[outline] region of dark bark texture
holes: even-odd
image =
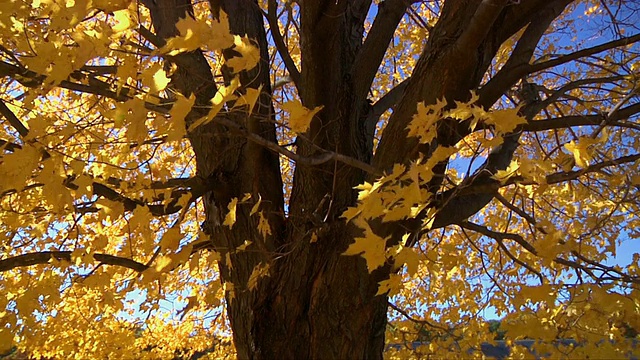
[[[375,176],[341,162],[328,162],[315,166],[296,166],[288,214],[285,218],[278,155],[214,121],[189,134],[197,159],[197,172],[212,183],[213,191],[205,195],[208,228],[214,248],[222,254],[220,265],[222,278],[234,287],[227,295],[227,306],[239,358],[248,359],[382,359],[388,298],[376,295],[377,283],[389,275],[391,264],[369,274],[362,258],[342,255],[358,231],[339,218],[342,212],[357,201],[353,187]],[[297,138],[297,154],[309,158],[328,150],[366,162],[383,172],[397,163],[407,163],[421,155],[428,157],[436,145],[451,146],[470,132],[467,125],[445,119],[440,122],[435,143],[421,146],[415,138],[407,138],[407,127],[420,102],[431,103],[444,98],[450,103],[469,99],[471,89],[480,91],[482,105],[489,107],[527,73],[527,66],[537,44],[546,29],[571,0],[449,0],[444,2],[440,19],[425,40],[418,64],[387,106],[395,108],[374,155],[371,146],[372,126],[377,121],[367,95],[394,32],[411,2],[407,0],[381,1],[371,29],[364,37],[364,23],[372,2],[368,0],[300,0],[301,69],[289,69],[305,107],[323,106],[306,134]],[[210,0],[214,16],[222,11],[228,14],[232,33],[249,37],[260,48],[262,60],[256,68],[239,73],[241,91],[262,88],[259,105],[251,114],[240,111],[219,115],[268,140],[277,143],[271,95],[265,18],[256,0]],[[200,50],[165,59],[177,66],[171,85],[175,91],[196,96],[196,105],[187,120],[192,121],[206,114],[203,109],[217,91],[212,71]],[[150,10],[156,35],[164,40],[176,34],[175,22],[191,12],[190,0],[145,1]],[[261,197],[273,233],[265,238],[257,230],[258,218],[249,214],[252,205],[238,205],[236,224],[231,229],[220,225],[230,200],[247,193]],[[484,88],[483,78],[502,42],[529,25],[507,66]],[[442,193],[448,204],[473,204],[469,209],[477,212],[491,200],[492,194],[456,196]],[[442,208],[435,223],[437,228],[461,221],[472,214],[458,212],[459,206]],[[375,231],[397,237],[422,220],[416,219],[399,223],[377,224]],[[505,168],[518,144],[516,140],[487,161],[492,169]],[[261,264],[270,266],[270,275],[259,281],[257,289],[249,290],[247,283],[253,268]],[[251,251],[233,251],[246,240],[252,240]],[[443,177],[436,176],[429,186],[436,191]],[[464,187],[490,178],[470,177]],[[443,175],[446,165],[443,161],[435,170],[437,175]],[[234,76],[229,69],[223,69],[225,82]],[[236,56],[232,49],[224,51],[225,58]],[[277,1],[269,1],[270,10],[276,9]],[[319,240],[310,242],[313,233]]]

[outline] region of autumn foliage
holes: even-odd
[[[568,357],[624,357],[639,351],[629,339],[630,329],[640,329],[640,251],[636,251],[640,225],[640,3],[632,0],[460,0],[419,1],[321,0],[314,1],[190,0],[29,0],[0,2],[0,295],[0,357],[56,358],[250,358],[255,359],[481,357],[480,344],[495,340],[487,319],[501,318],[500,330],[516,357],[531,354],[515,340],[536,339],[535,352]],[[574,339],[580,346],[564,345],[558,339]]]

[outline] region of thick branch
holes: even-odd
[[[438,196],[441,207],[434,220],[432,227],[437,228],[445,226],[452,223],[456,223],[476,213],[489,203],[493,198],[499,187],[500,181],[491,177],[499,170],[504,170],[508,167],[519,144],[518,141],[521,133],[518,132],[504,137],[504,141],[502,145],[493,151],[488,157],[486,161],[472,176],[467,179],[460,185],[443,193],[439,198]],[[478,186],[491,191],[484,191],[480,193],[469,194],[460,191],[461,189]]]
[[[558,57],[547,61],[537,62],[528,66],[528,73],[531,73],[540,71],[576,60],[585,57],[618,47],[626,46],[634,43],[640,41],[640,34],[635,34],[635,35],[608,42],[600,45],[588,48],[564,55]]]
[[[518,41],[511,55],[508,60],[498,73],[483,87],[480,93],[481,102],[485,107],[489,107],[495,102],[524,75],[514,69],[529,64],[537,45],[547,29],[554,19],[561,14],[564,9],[571,0],[564,0],[563,2],[553,3],[541,13],[538,19],[530,24]]]
[[[357,98],[365,98],[391,40],[399,23],[404,15],[411,1],[407,0],[387,0],[379,4],[378,13],[366,38],[354,61],[351,73],[354,84],[354,90]]]
[[[640,102],[620,109],[613,113],[611,117],[607,117],[603,114],[593,115],[579,115],[567,116],[543,120],[538,120],[530,121],[523,126],[523,131],[542,131],[562,128],[566,128],[574,126],[581,126],[598,125],[602,123],[602,121],[615,122],[620,120],[627,119],[632,116],[640,113]],[[623,123],[618,125],[623,125]]]
[[[72,258],[72,251],[44,251],[42,252],[30,253],[16,256],[1,260],[0,261],[0,272],[7,271],[19,267],[24,267],[49,263],[51,259],[61,260],[71,262]],[[143,272],[149,267],[131,259],[105,254],[96,253],[92,255],[95,260],[107,265],[115,265],[131,269],[138,272]]]
[[[53,259],[72,262],[72,251],[43,251],[24,254],[0,260],[0,272],[8,271],[20,267],[26,267],[41,264],[47,264]],[[119,266],[131,269],[140,273],[146,270],[151,266],[144,264],[131,259],[118,256],[100,253],[91,254],[94,259],[102,264]],[[185,248],[191,247],[191,254],[209,248],[211,244],[209,241],[195,241],[186,245]]]
[[[519,176],[515,176],[502,183],[496,180],[479,177],[465,186],[461,185],[453,189],[448,190],[438,198],[446,199],[443,208],[437,215],[432,228],[437,228],[460,222],[478,211],[483,207],[492,199],[499,188],[517,183],[528,184],[536,184]],[[545,184],[554,184],[574,180],[586,174],[596,172],[608,167],[630,163],[640,160],[640,154],[634,154],[611,160],[605,161],[591,165],[581,170],[554,173],[546,176]]]
[[[397,85],[390,90],[384,95],[376,102],[372,106],[371,112],[367,115],[366,123],[367,125],[371,124],[375,125],[378,121],[380,117],[383,113],[392,108],[400,101],[409,82],[409,77]]]
[[[457,40],[455,46],[458,51],[475,53],[476,50],[485,39],[487,35],[491,30],[494,23],[502,11],[509,0],[482,0],[473,16],[464,31]]]

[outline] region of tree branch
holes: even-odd
[[[24,267],[42,264],[47,264],[52,259],[61,260],[71,262],[72,258],[72,251],[44,251],[42,252],[28,253],[0,260],[0,272],[7,271],[19,267]],[[142,272],[146,270],[148,266],[133,260],[112,255],[96,253],[92,255],[95,260],[108,265],[115,265],[131,269],[138,272]]]
[[[475,53],[475,49],[477,49],[490,31],[494,23],[508,2],[510,0],[482,0],[475,12],[470,22],[456,41],[455,47],[458,51]]]
[[[0,139],[0,148],[9,152],[13,152],[18,149],[22,149],[22,145],[17,144],[6,140]]]
[[[576,179],[584,174],[596,172],[603,169],[607,167],[619,165],[634,162],[640,159],[640,154],[629,155],[617,158],[617,159],[605,161],[591,165],[583,169],[574,171],[562,172],[555,173],[550,175],[546,176],[546,184],[554,184],[568,181]],[[512,183],[517,182],[514,180]]]
[[[631,283],[640,283],[640,277],[636,276],[631,276],[622,272],[614,267],[608,266],[589,259],[575,251],[571,251],[571,254],[584,263],[591,265],[591,268],[584,265],[578,262],[559,257],[555,257],[553,261],[560,264],[585,272],[593,279],[597,282],[604,281],[602,280],[621,281]],[[529,243],[519,234],[496,232],[487,228],[487,227],[465,221],[458,225],[462,227],[479,233],[494,239],[500,244],[502,249],[506,251],[508,256],[518,263],[534,273],[543,281],[542,275],[537,271],[524,262],[517,260],[509,252],[502,242],[505,239],[513,240],[535,256],[540,256],[534,246]],[[606,280],[601,276],[596,275],[593,270],[601,272],[608,275]],[[609,273],[614,273],[615,275],[609,275]]]
[[[544,283],[544,278],[540,272],[521,260],[511,253],[504,243],[505,239],[513,240],[533,254],[536,255],[537,253],[536,249],[518,234],[508,233],[496,232],[484,226],[470,222],[464,221],[459,224],[460,227],[477,232],[481,234],[495,239],[499,246],[507,255],[510,258],[516,263],[522,266],[538,277],[541,283]]]
[[[355,58],[351,71],[353,82],[354,94],[356,98],[364,99],[368,91],[380,65],[397,27],[411,2],[408,0],[387,0],[379,4],[378,12],[363,44]]]
[[[440,209],[436,215],[431,228],[439,228],[465,219],[479,211],[489,203],[497,192],[500,186],[500,181],[492,178],[497,171],[506,169],[511,162],[513,155],[519,144],[519,140],[521,132],[516,132],[504,137],[503,144],[491,152],[485,162],[473,175],[466,179],[459,185],[452,189],[446,191],[437,197],[437,203],[441,204]],[[480,187],[486,191],[470,194],[462,190],[472,188],[477,186]]]
[[[72,251],[43,251],[41,252],[36,252],[19,255],[0,260],[0,272],[8,271],[20,267],[26,267],[41,264],[47,264],[52,259],[60,260],[70,262],[72,261]],[[95,260],[103,264],[119,266],[131,269],[139,273],[143,272],[151,266],[144,264],[131,259],[118,256],[100,253],[91,254]],[[211,247],[210,241],[198,241],[196,240],[186,245],[185,248],[191,247],[191,254]]]
[[[351,157],[347,156],[331,151],[322,149],[323,153],[319,155],[311,157],[302,156],[291,151],[250,131],[232,120],[217,115],[212,121],[225,126],[249,140],[279,154],[283,155],[293,160],[298,164],[308,166],[316,166],[334,160],[362,170],[374,175],[381,175],[382,173],[372,166],[366,163]]]
[[[613,112],[611,117],[607,117],[603,114],[593,115],[579,115],[567,116],[542,120],[533,120],[523,125],[522,130],[531,132],[536,131],[541,131],[578,126],[600,125],[605,120],[615,125],[624,126],[624,123],[614,123],[617,121],[627,119],[632,116],[640,113],[640,102],[632,105],[622,108],[615,112]]]
[[[529,64],[537,45],[547,29],[554,19],[561,14],[571,0],[565,0],[560,3],[552,3],[540,13],[538,19],[530,24],[526,29],[518,41],[511,55],[505,64],[481,90],[480,95],[482,105],[488,108],[494,103],[525,74],[515,70]]]
[[[379,119],[381,115],[389,109],[394,107],[401,99],[406,88],[410,78],[407,78],[397,85],[390,90],[384,95],[376,102],[372,106],[371,111],[366,119],[366,123],[372,123],[375,125]]]
[[[513,71],[523,76],[551,68],[557,66],[585,57],[618,47],[630,45],[631,44],[640,41],[640,34],[635,35],[612,41],[596,46],[577,51],[569,54],[561,55],[548,61],[537,61],[532,64],[528,64],[516,67]]]
[[[282,59],[289,74],[296,87],[298,93],[300,94],[301,79],[301,75],[294,62],[290,54],[282,36],[279,30],[277,15],[277,5],[276,0],[268,0],[268,10],[265,16],[267,19],[276,48]]]
[[[0,100],[0,113],[6,118],[9,123],[23,138],[27,136],[29,131],[26,127],[17,117],[7,106],[3,100]]]

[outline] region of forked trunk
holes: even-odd
[[[203,197],[207,219],[203,225],[220,257],[219,270],[226,287],[227,307],[239,359],[382,359],[387,311],[387,295],[376,296],[379,281],[386,279],[393,264],[388,264],[370,274],[362,257],[341,255],[360,233],[339,216],[357,200],[353,186],[376,179],[359,168],[335,160],[313,165],[296,164],[287,217],[285,211],[278,155],[246,138],[246,131],[277,144],[271,95],[269,53],[262,12],[256,0],[209,0],[215,17],[226,11],[232,32],[256,41],[262,61],[252,70],[239,72],[240,94],[248,89],[261,89],[260,98],[252,112],[236,109],[188,134],[196,156],[197,174],[211,181],[214,189]],[[469,99],[471,90],[476,90],[501,43],[530,22],[532,14],[542,10],[539,23],[550,22],[569,1],[529,1],[518,7],[508,7],[508,0],[447,0],[401,97],[391,105],[395,108],[373,158],[372,132],[377,120],[366,97],[394,30],[411,1],[389,0],[379,3],[376,19],[363,43],[365,23],[371,0],[319,0],[299,2],[301,69],[297,70],[291,59],[284,59],[304,106],[308,108],[323,107],[304,134],[296,136],[296,154],[309,160],[330,151],[373,165],[382,172],[397,163],[407,164],[421,156],[428,157],[436,146],[451,146],[468,133],[468,126],[456,120],[441,120],[433,144],[419,144],[416,138],[407,138],[407,127],[421,101],[430,105],[443,98],[449,101]],[[217,88],[212,71],[200,50],[167,58],[177,66],[170,86],[187,97],[194,93],[196,104],[187,118],[187,124],[205,115]],[[158,38],[166,39],[177,34],[175,23],[192,11],[190,0],[146,0]],[[419,234],[421,218],[412,222],[376,224],[374,232],[396,244],[405,233]],[[435,222],[440,227],[467,217],[487,203],[491,196],[462,205],[469,213],[459,211],[461,207],[441,210]],[[527,63],[545,27],[529,26],[512,67]],[[492,84],[483,99],[489,107],[496,96],[512,86],[521,76],[515,72]],[[237,205],[234,227],[222,226],[229,202],[249,194],[253,200]],[[437,193],[447,165],[445,160],[432,169],[436,173],[427,190]],[[262,198],[260,209],[270,228],[265,232],[264,222],[252,209],[257,198]],[[278,2],[268,0],[270,18],[273,22]],[[236,75],[223,65],[222,73],[227,83]],[[229,59],[237,54],[228,48],[222,54]],[[254,275],[258,269],[266,269],[257,282]]]

